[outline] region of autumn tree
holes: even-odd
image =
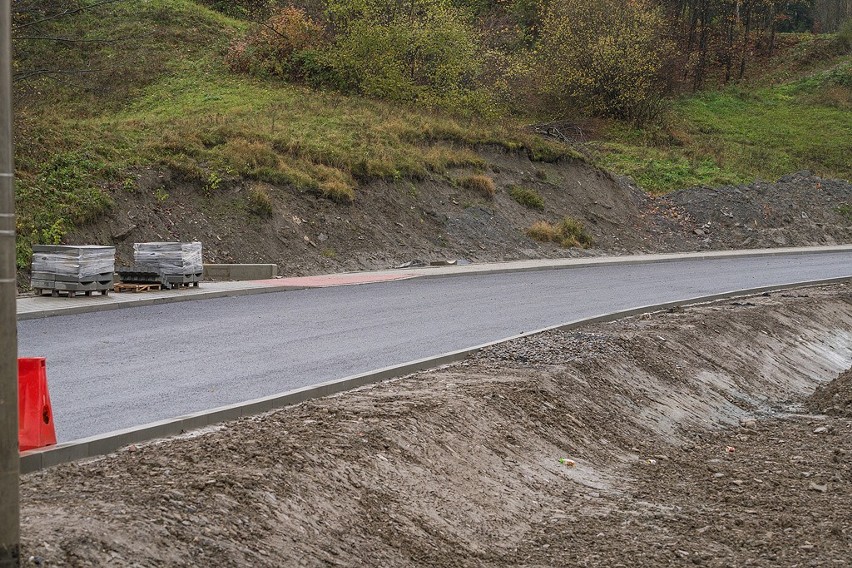
[[[539,43],[535,51],[531,72],[536,76],[550,108],[566,113],[573,111],[639,121],[654,117],[661,92],[661,71],[674,46],[665,38],[666,24],[662,11],[648,0],[600,0],[593,2],[585,0],[553,0],[544,11]]]
[[[329,20],[338,35],[331,52],[333,65],[354,89],[366,95],[401,100],[447,103],[472,95],[471,82],[478,72],[480,64],[479,38],[469,13],[446,0],[405,0],[394,2],[375,0],[331,0],[327,3]]]

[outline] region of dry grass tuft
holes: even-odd
[[[473,191],[489,199],[493,198],[496,192],[496,187],[494,181],[489,177],[485,175],[473,175],[464,178],[459,181],[460,185],[466,189]]]
[[[587,248],[593,244],[593,238],[586,232],[582,223],[569,217],[565,217],[558,225],[554,225],[545,221],[538,221],[531,226],[527,231],[527,235],[533,239],[542,242],[554,242],[565,248],[579,247],[580,248]]]

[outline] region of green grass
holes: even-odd
[[[84,68],[98,71],[58,78],[38,77],[27,80],[27,92],[39,94],[25,98],[16,115],[17,146],[19,266],[28,265],[30,244],[60,240],[69,228],[90,222],[110,208],[112,192],[132,189],[132,170],[147,167],[170,169],[174,180],[195,185],[207,196],[247,177],[346,203],[356,201],[359,185],[380,179],[419,179],[457,167],[482,167],[485,162],[476,152],[477,147],[494,146],[528,154],[532,160],[547,161],[579,156],[571,150],[530,135],[515,122],[467,118],[356,97],[350,97],[230,73],[222,62],[230,41],[244,31],[245,25],[187,0],[149,0],[145,2],[121,2],[48,25],[39,34],[86,39],[121,37],[130,39],[115,43],[78,43],[51,45],[28,41],[18,45],[18,70],[40,69],[58,57],[70,68]],[[262,198],[249,205],[263,214],[270,209]]]
[[[543,197],[536,191],[530,188],[519,186],[513,186],[509,188],[509,195],[519,204],[530,209],[543,210],[545,205]]]
[[[664,126],[640,130],[618,125],[611,126],[598,146],[601,164],[615,171],[632,177],[643,187],[651,192],[660,193],[695,185],[716,185],[745,183],[758,178],[772,180],[795,171],[807,169],[823,176],[852,179],[852,121],[849,117],[852,99],[852,57],[842,58],[830,69],[793,82],[750,90],[735,87],[683,98],[675,102]]]

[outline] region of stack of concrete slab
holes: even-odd
[[[202,252],[202,246],[200,242],[183,243],[179,242],[134,243],[134,270],[138,272],[160,273],[164,284],[168,287],[191,284],[198,285],[203,273]]]
[[[31,285],[38,295],[47,290],[55,296],[62,292],[67,292],[70,297],[74,297],[79,291],[88,296],[97,291],[105,295],[112,289],[115,264],[115,247],[86,245],[79,246],[59,245],[37,245],[33,247],[32,278]]]

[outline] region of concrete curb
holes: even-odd
[[[131,302],[125,302],[110,304],[93,304],[89,306],[76,306],[68,308],[47,309],[37,312],[30,312],[18,314],[17,321],[24,321],[52,317],[111,311],[115,310],[192,301],[270,293],[309,289],[309,286],[269,286],[262,287],[217,291],[206,291],[190,295],[180,296],[135,299]]]
[[[347,377],[262,398],[122,430],[22,453],[20,457],[20,471],[24,474],[69,462],[105,455],[128,445],[176,435],[226,421],[263,413],[375,383],[438,367],[462,360],[484,348],[520,338],[555,330],[568,330],[592,324],[606,322],[691,304],[704,303],[776,291],[847,282],[852,281],[852,277],[837,278],[747,289],[696,297],[613,312],[544,328],[461,350]]]
[[[614,257],[610,256],[576,259],[551,259],[448,267],[376,271],[375,275],[392,274],[408,274],[412,278],[437,278],[510,273],[514,272],[558,270],[599,266],[649,264],[670,262],[767,257],[791,255],[826,254],[852,252],[852,244],[839,246],[811,247],[702,252],[694,253],[670,253]],[[191,294],[152,298],[143,298],[125,302],[108,304],[96,304],[66,308],[58,308],[18,314],[17,320],[21,321],[65,315],[72,315],[180,302],[310,289],[316,286],[284,286],[264,285],[230,290],[204,291]]]

